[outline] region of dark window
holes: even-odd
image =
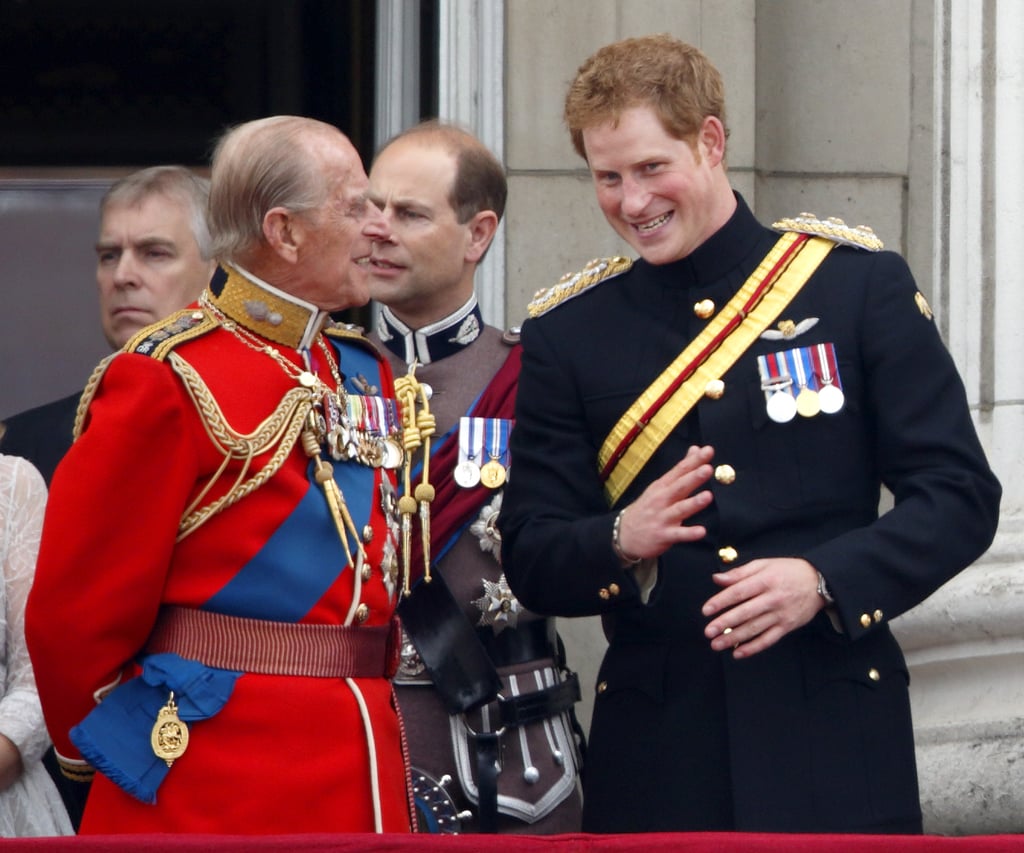
[[[0,0],[0,51],[5,69],[0,84],[0,164],[7,166],[142,166],[165,162],[206,165],[213,141],[226,126],[273,114],[302,114],[327,121],[347,132],[367,160],[373,153],[375,3],[371,0],[95,0]]]

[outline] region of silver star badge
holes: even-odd
[[[500,563],[501,536],[497,523],[502,503],[502,494],[500,490],[481,511],[478,517],[470,526],[470,532],[478,538],[481,550],[486,553],[491,553]]]
[[[516,627],[521,606],[509,586],[503,573],[496,583],[483,578],[484,596],[471,602],[482,611],[478,626],[491,626],[496,635],[507,627]]]

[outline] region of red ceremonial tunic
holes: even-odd
[[[394,610],[391,472],[356,458],[338,462],[322,447],[366,551],[366,569],[359,583],[301,441],[287,438],[287,417],[273,417],[286,395],[300,386],[301,347],[308,347],[312,371],[332,390],[337,383],[321,342],[325,340],[364,427],[386,429],[376,416],[389,410],[365,402],[394,396],[390,369],[357,334],[319,331],[326,318],[313,307],[233,272],[214,280],[206,307],[186,311],[142,333],[98,372],[83,429],[53,479],[34,589],[28,605],[26,631],[47,722],[59,756],[72,765],[83,757],[69,735],[110,687],[132,678],[161,608],[170,605],[277,622],[368,627],[389,625]],[[169,768],[152,804],[143,802],[97,771],[85,810],[82,833],[156,832],[251,833],[409,831],[409,798],[400,725],[390,681],[384,677],[353,678],[241,673],[221,711],[189,724],[188,750]],[[276,350],[296,368],[290,370],[262,349],[264,332],[274,336]],[[223,327],[224,314],[259,336]],[[236,483],[257,482],[219,505]],[[264,438],[268,445],[248,460],[246,450]],[[178,535],[185,517],[201,522]]]

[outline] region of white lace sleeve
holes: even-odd
[[[3,676],[0,700],[0,731],[17,745],[26,764],[39,760],[49,743],[24,633],[25,605],[34,575],[46,500],[46,487],[41,475],[29,462],[15,457],[0,456],[0,566],[3,576],[3,585],[0,593],[3,603],[2,618],[3,647],[0,651],[0,672]]]

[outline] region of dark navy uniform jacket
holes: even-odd
[[[760,339],[723,375],[725,395],[702,399],[663,444],[612,511],[597,476],[597,450],[622,413],[708,323],[695,315],[694,304],[708,298],[721,310],[780,236],[757,222],[741,198],[731,220],[686,259],[659,267],[638,260],[627,272],[600,283],[522,326],[523,358],[512,450],[516,463],[499,522],[508,581],[524,605],[545,615],[602,615],[610,644],[600,671],[584,781],[585,831],[706,830],[920,832],[920,816],[905,661],[887,623],[924,599],[980,555],[994,539],[1001,491],[978,442],[961,380],[904,261],[896,254],[837,245],[781,316],[806,330],[791,340]],[[731,567],[762,557],[803,557],[824,575],[836,603],[832,621],[825,612],[766,651],[739,662],[710,649],[700,608],[718,590],[710,576],[725,569],[719,551],[730,546],[738,555]],[[610,546],[613,517],[695,444],[715,447],[714,465],[728,464],[736,471],[733,482],[709,482],[715,500],[690,522],[708,527],[705,540],[672,548],[659,559],[657,584],[645,605],[631,571],[622,569]],[[768,418],[756,356],[821,343],[833,343],[846,402],[841,412],[777,423]],[[894,495],[895,507],[878,517],[883,483]]]
[[[24,457],[33,463],[43,475],[48,486],[58,464],[72,444],[74,424],[81,392],[77,393],[20,413],[5,420],[7,429],[0,441],[0,446],[5,454]]]

